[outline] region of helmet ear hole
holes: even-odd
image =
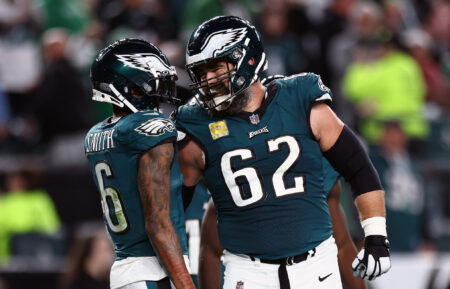
[[[135,98],[139,99],[143,97],[143,95],[141,91],[137,87],[133,87],[130,92],[133,96]]]
[[[242,51],[238,48],[235,48],[231,54],[231,58],[235,61],[238,61],[243,55]]]
[[[236,84],[238,87],[242,87],[245,82],[245,78],[241,76],[236,80]]]

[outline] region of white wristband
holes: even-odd
[[[382,235],[386,237],[387,237],[386,226],[386,219],[383,217],[372,217],[362,221],[361,224],[365,234],[365,237],[372,235]]]

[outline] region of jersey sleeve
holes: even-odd
[[[332,95],[330,89],[324,85],[319,75],[312,73],[301,73],[295,75],[289,76],[277,81],[283,91],[286,91],[281,101],[288,110],[291,109],[299,110],[303,112],[307,115],[313,106],[320,103],[324,103],[331,104],[332,100]]]
[[[177,130],[184,132],[182,133],[187,133],[187,129],[186,126],[188,125],[189,121],[189,108],[185,105],[178,107],[177,112],[175,115],[174,119]]]
[[[193,105],[185,105],[179,107],[176,114],[175,119],[175,125],[178,132],[178,141],[182,142],[190,140],[195,134],[194,130],[193,128],[197,126],[198,121],[196,121],[195,111],[197,108]]]
[[[316,74],[312,73],[307,73],[305,76],[298,79],[299,83],[299,88],[304,96],[301,100],[303,101],[302,105],[309,110],[313,106],[320,103],[324,103],[331,104],[332,100],[332,95],[330,89],[326,86],[323,83],[320,76]]]
[[[177,131],[173,122],[168,118],[161,114],[155,115],[141,114],[135,116],[129,123],[123,138],[122,141],[126,141],[131,149],[140,152],[144,152],[160,144],[170,142],[175,142],[177,138]]]
[[[211,122],[206,111],[197,104],[189,104],[179,107],[176,116],[176,120],[175,124],[178,131],[180,131],[178,142],[181,147],[189,141],[193,141],[201,148],[203,152],[207,153],[207,148],[213,140],[211,136],[210,128],[206,124]]]

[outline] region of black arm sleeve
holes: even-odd
[[[334,168],[350,183],[354,197],[375,190],[382,190],[381,183],[378,174],[359,140],[352,130],[345,126],[343,129],[336,142],[329,150],[323,153],[323,154]]]

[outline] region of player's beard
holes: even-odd
[[[249,89],[245,89],[245,90],[239,93],[231,100],[231,104],[224,110],[219,111],[213,108],[214,109],[209,109],[208,112],[211,116],[216,117],[221,117],[232,116],[237,114],[241,112],[243,108],[247,105],[250,99],[251,95],[250,91]],[[225,101],[224,104],[225,104],[229,101]]]

